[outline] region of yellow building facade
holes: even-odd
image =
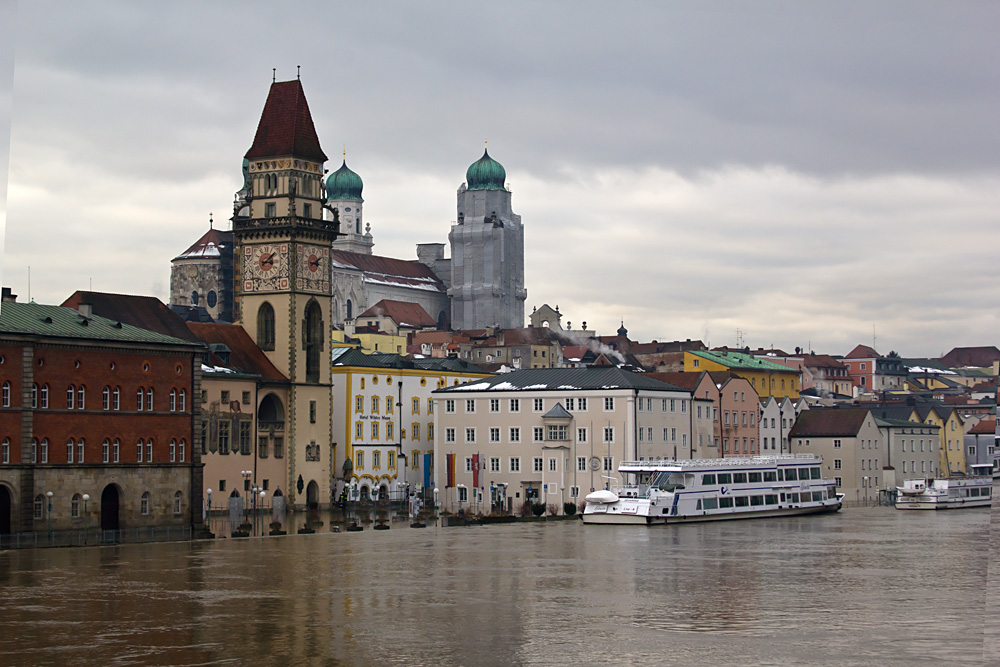
[[[793,400],[798,400],[801,386],[801,374],[798,370],[757,358],[744,352],[722,351],[684,351],[684,372],[717,371],[729,371],[738,376],[747,379],[760,398],[772,396],[778,399],[787,397]]]

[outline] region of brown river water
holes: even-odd
[[[997,594],[987,595],[991,511],[906,512],[885,508],[857,508],[831,515],[656,527],[586,526],[578,521],[416,529],[394,522],[390,530],[334,534],[324,527],[316,535],[0,552],[0,665],[802,665],[998,664]]]

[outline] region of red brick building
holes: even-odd
[[[192,525],[201,523],[200,447],[194,428],[204,346],[95,315],[87,305],[74,308],[5,302],[0,312],[0,533],[47,530],[112,529],[159,525]]]

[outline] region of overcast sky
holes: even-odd
[[[415,243],[445,241],[456,212],[456,190],[488,137],[490,154],[504,165],[525,232],[527,307],[558,304],[565,320],[611,335],[623,319],[634,341],[699,338],[712,345],[748,345],[844,354],[860,342],[908,356],[937,356],[954,346],[997,344],[1000,269],[995,256],[1000,238],[1000,39],[1000,2],[684,2],[328,3],[19,3],[0,0],[0,80],[14,85],[0,91],[0,120],[11,124],[3,282],[24,300],[35,301],[57,304],[78,288],[168,297],[170,261],[206,231],[210,211],[224,230],[275,66],[279,80],[294,78],[297,65],[331,171],[346,144],[348,164],[364,179],[365,217],[372,225],[376,254],[415,260]]]

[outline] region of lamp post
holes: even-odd
[[[212,503],[212,491],[211,487],[206,489],[207,500],[207,504],[206,523],[210,526],[211,513]]]
[[[46,494],[48,500],[47,505],[47,527],[50,534],[50,541],[51,539],[51,522],[52,504],[53,492],[49,490]]]
[[[84,504],[84,515],[83,513],[84,521],[84,543],[87,544],[87,507],[90,495],[86,493],[82,497]]]
[[[433,491],[435,507],[435,514],[440,510],[439,503],[439,488],[435,487]]]

